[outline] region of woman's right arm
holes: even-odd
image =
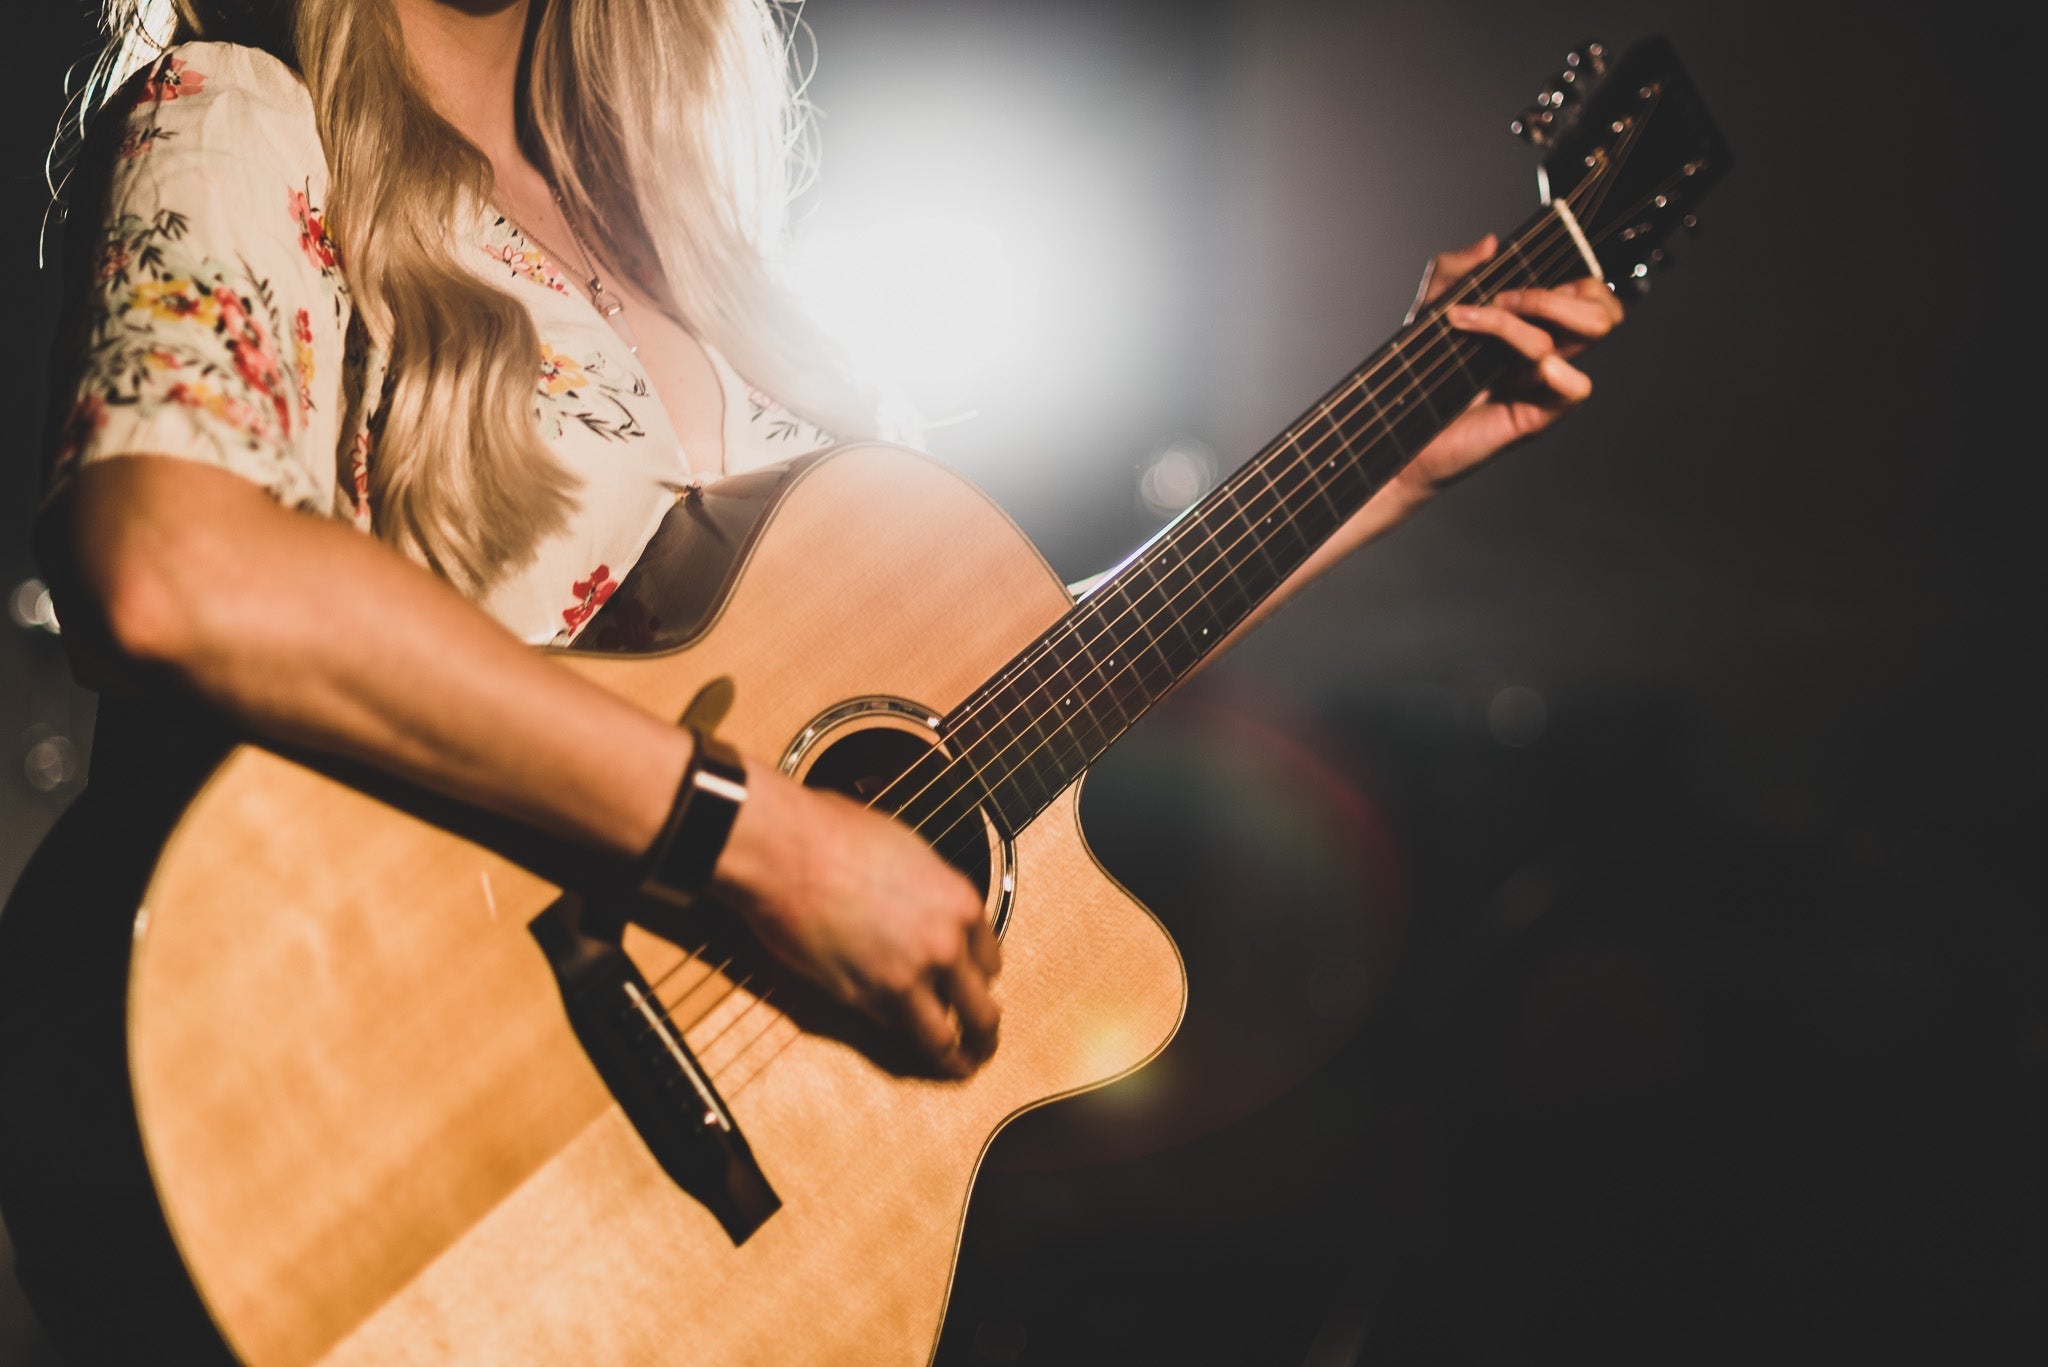
[[[190,460],[130,454],[83,467],[46,512],[40,539],[80,675],[101,687],[174,691],[197,700],[255,736],[353,759],[457,799],[627,860],[647,849],[661,828],[691,753],[691,736],[530,649],[436,577],[351,527],[287,509],[246,478]],[[998,1012],[988,992],[1000,958],[974,889],[902,825],[750,762],[749,794],[716,870],[716,888],[773,951],[846,1002],[911,1033],[940,1067],[966,1073],[993,1047]]]

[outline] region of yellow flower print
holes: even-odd
[[[587,375],[581,364],[571,357],[557,352],[544,342],[541,348],[541,370],[539,384],[540,392],[549,397],[555,397],[580,388],[587,383]]]
[[[144,281],[136,286],[129,299],[129,311],[144,311],[152,320],[171,322],[188,320],[210,329],[218,323],[220,314],[219,302],[211,291],[202,289],[190,278]]]

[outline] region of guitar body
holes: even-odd
[[[560,987],[529,926],[561,892],[514,862],[270,751],[244,745],[227,756],[178,820],[146,885],[127,969],[126,1077],[151,1188],[185,1271],[223,1340],[252,1367],[420,1363],[919,1363],[934,1352],[970,1187],[992,1135],[1019,1111],[1125,1074],[1161,1050],[1179,1023],[1186,992],[1178,954],[1159,925],[1097,866],[1082,839],[1073,787],[1014,839],[1014,885],[997,996],[1005,1011],[1001,1049],[967,1082],[912,1077],[758,999],[763,980],[635,929],[625,944],[725,1099],[782,1206],[740,1244],[656,1163],[568,1027]],[[562,662],[661,716],[678,717],[710,680],[730,679],[733,699],[719,734],[768,760],[850,700],[905,699],[941,717],[1072,606],[1068,593],[1013,524],[976,489],[921,456],[880,445],[829,453],[786,480],[736,557],[712,621],[686,648],[635,658],[561,654]],[[876,709],[841,724],[904,728],[902,709]]]

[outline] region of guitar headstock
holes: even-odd
[[[1569,55],[1564,71],[1510,127],[1546,153],[1538,173],[1543,202],[1564,198],[1579,222],[1611,287],[1641,291],[1652,272],[1670,264],[1664,243],[1674,230],[1697,231],[1696,209],[1709,188],[1730,168],[1731,155],[1670,44],[1659,36],[1636,43],[1617,63],[1603,44],[1589,43]]]

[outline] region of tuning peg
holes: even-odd
[[[1605,45],[1596,41],[1590,41],[1566,55],[1567,70],[1575,75],[1582,71],[1597,79],[1605,75],[1608,65],[1608,50]]]
[[[1551,142],[1554,130],[1555,114],[1553,110],[1538,106],[1524,111],[1521,116],[1511,122],[1510,129],[1513,134],[1538,147],[1547,147]]]
[[[1662,247],[1653,249],[1648,255],[1647,262],[1651,269],[1660,273],[1671,269],[1676,260]]]
[[[1638,299],[1645,297],[1650,291],[1650,268],[1647,262],[1637,262],[1618,284],[1617,290],[1631,298]]]
[[[1680,225],[1689,237],[1697,237],[1701,231],[1699,221],[1696,215],[1689,213],[1682,217]]]

